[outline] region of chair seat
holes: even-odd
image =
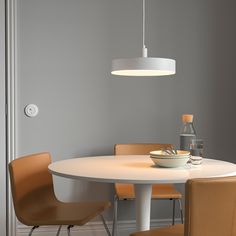
[[[104,201],[106,202],[89,202],[69,203],[65,203],[58,201],[54,201],[49,204],[45,204],[44,206],[33,208],[29,208],[22,210],[22,214],[24,217],[23,223],[30,226],[39,225],[37,226],[46,225],[75,225],[82,226],[101,213],[110,206],[110,202]]]
[[[180,192],[178,192],[172,184],[154,184],[156,185],[152,185],[152,199],[180,199],[182,196]],[[116,184],[115,186],[118,199],[121,200],[127,199],[130,200],[135,198],[134,184]]]
[[[184,236],[184,225],[182,224],[179,224],[168,227],[153,229],[146,231],[142,231],[134,233],[133,233],[129,236]]]

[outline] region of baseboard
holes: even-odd
[[[106,231],[105,231],[102,223],[98,221],[94,222],[90,222],[87,224],[83,226],[79,227],[76,226],[71,229],[71,236],[77,235],[82,236],[107,236]],[[135,231],[136,229],[136,223],[133,219],[132,221],[119,221],[118,224],[119,232],[118,236],[126,236]],[[58,227],[54,226],[43,226],[38,228],[33,232],[33,236],[55,236],[57,231]],[[167,226],[171,224],[171,219],[157,219],[155,220],[151,220],[151,228],[155,228]],[[26,226],[18,223],[17,228],[17,236],[28,236],[31,227]],[[66,226],[63,226],[61,230],[60,236],[67,236]],[[112,227],[112,222],[107,222],[109,229],[113,228]],[[177,223],[180,223],[180,219],[176,219]]]

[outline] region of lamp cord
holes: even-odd
[[[142,55],[143,57],[147,57],[147,49],[145,43],[145,17],[146,19],[145,12],[145,0],[143,0],[143,20],[142,18],[143,22],[143,46]]]

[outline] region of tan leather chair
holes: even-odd
[[[149,144],[139,143],[137,144],[116,144],[114,148],[114,152],[117,157],[120,155],[148,155],[151,151],[158,150],[169,147],[173,147],[173,144]],[[180,209],[182,224],[183,222],[183,215],[181,201],[182,194],[178,192],[172,184],[155,184],[152,188],[152,199],[168,199],[173,201],[173,208],[172,223],[174,226],[175,220],[175,200],[178,200]],[[118,201],[123,200],[135,200],[134,186],[131,184],[121,184],[115,183],[114,209],[113,224],[113,229],[112,234],[113,236],[117,234],[117,217],[118,205]]]
[[[185,210],[185,225],[175,225],[170,227],[148,230],[150,231],[144,231],[131,234],[131,236],[236,236],[236,177],[224,177],[220,178],[198,179],[188,180],[185,186],[186,187]]]
[[[108,235],[110,234],[104,219],[101,213],[106,209],[110,207],[110,202],[106,201],[94,202],[65,203],[57,200],[54,193],[52,176],[48,170],[48,166],[51,162],[51,158],[49,153],[40,153],[22,157],[12,161],[9,165],[9,168],[12,194],[15,212],[18,219],[21,223],[29,226],[33,226],[29,234],[29,236],[31,235],[35,228],[44,225],[59,225],[59,228],[57,232],[57,236],[59,235],[62,225],[68,225],[67,230],[69,236],[70,234],[70,228],[76,225],[81,226],[85,224],[95,217],[100,216],[103,222]]]

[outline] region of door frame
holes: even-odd
[[[6,75],[5,64],[6,66],[5,57],[5,22],[5,2],[4,0],[0,0],[0,157],[1,155],[0,162],[0,184],[1,188],[0,195],[0,223],[1,235],[6,235],[7,217],[7,209],[6,198],[7,200],[6,191],[6,156],[6,78],[5,73]]]
[[[17,43],[16,37],[17,31],[16,29],[17,25],[17,9],[16,5],[18,0],[5,0],[5,66],[6,84],[5,88],[6,94],[6,152],[6,164],[15,159],[16,153],[16,105],[16,90],[17,62],[16,64],[17,57],[16,53]],[[7,179],[6,184],[7,219],[6,235],[11,236],[16,236],[16,219],[12,202],[11,197],[10,185],[9,180],[8,172],[6,169],[6,175]]]

